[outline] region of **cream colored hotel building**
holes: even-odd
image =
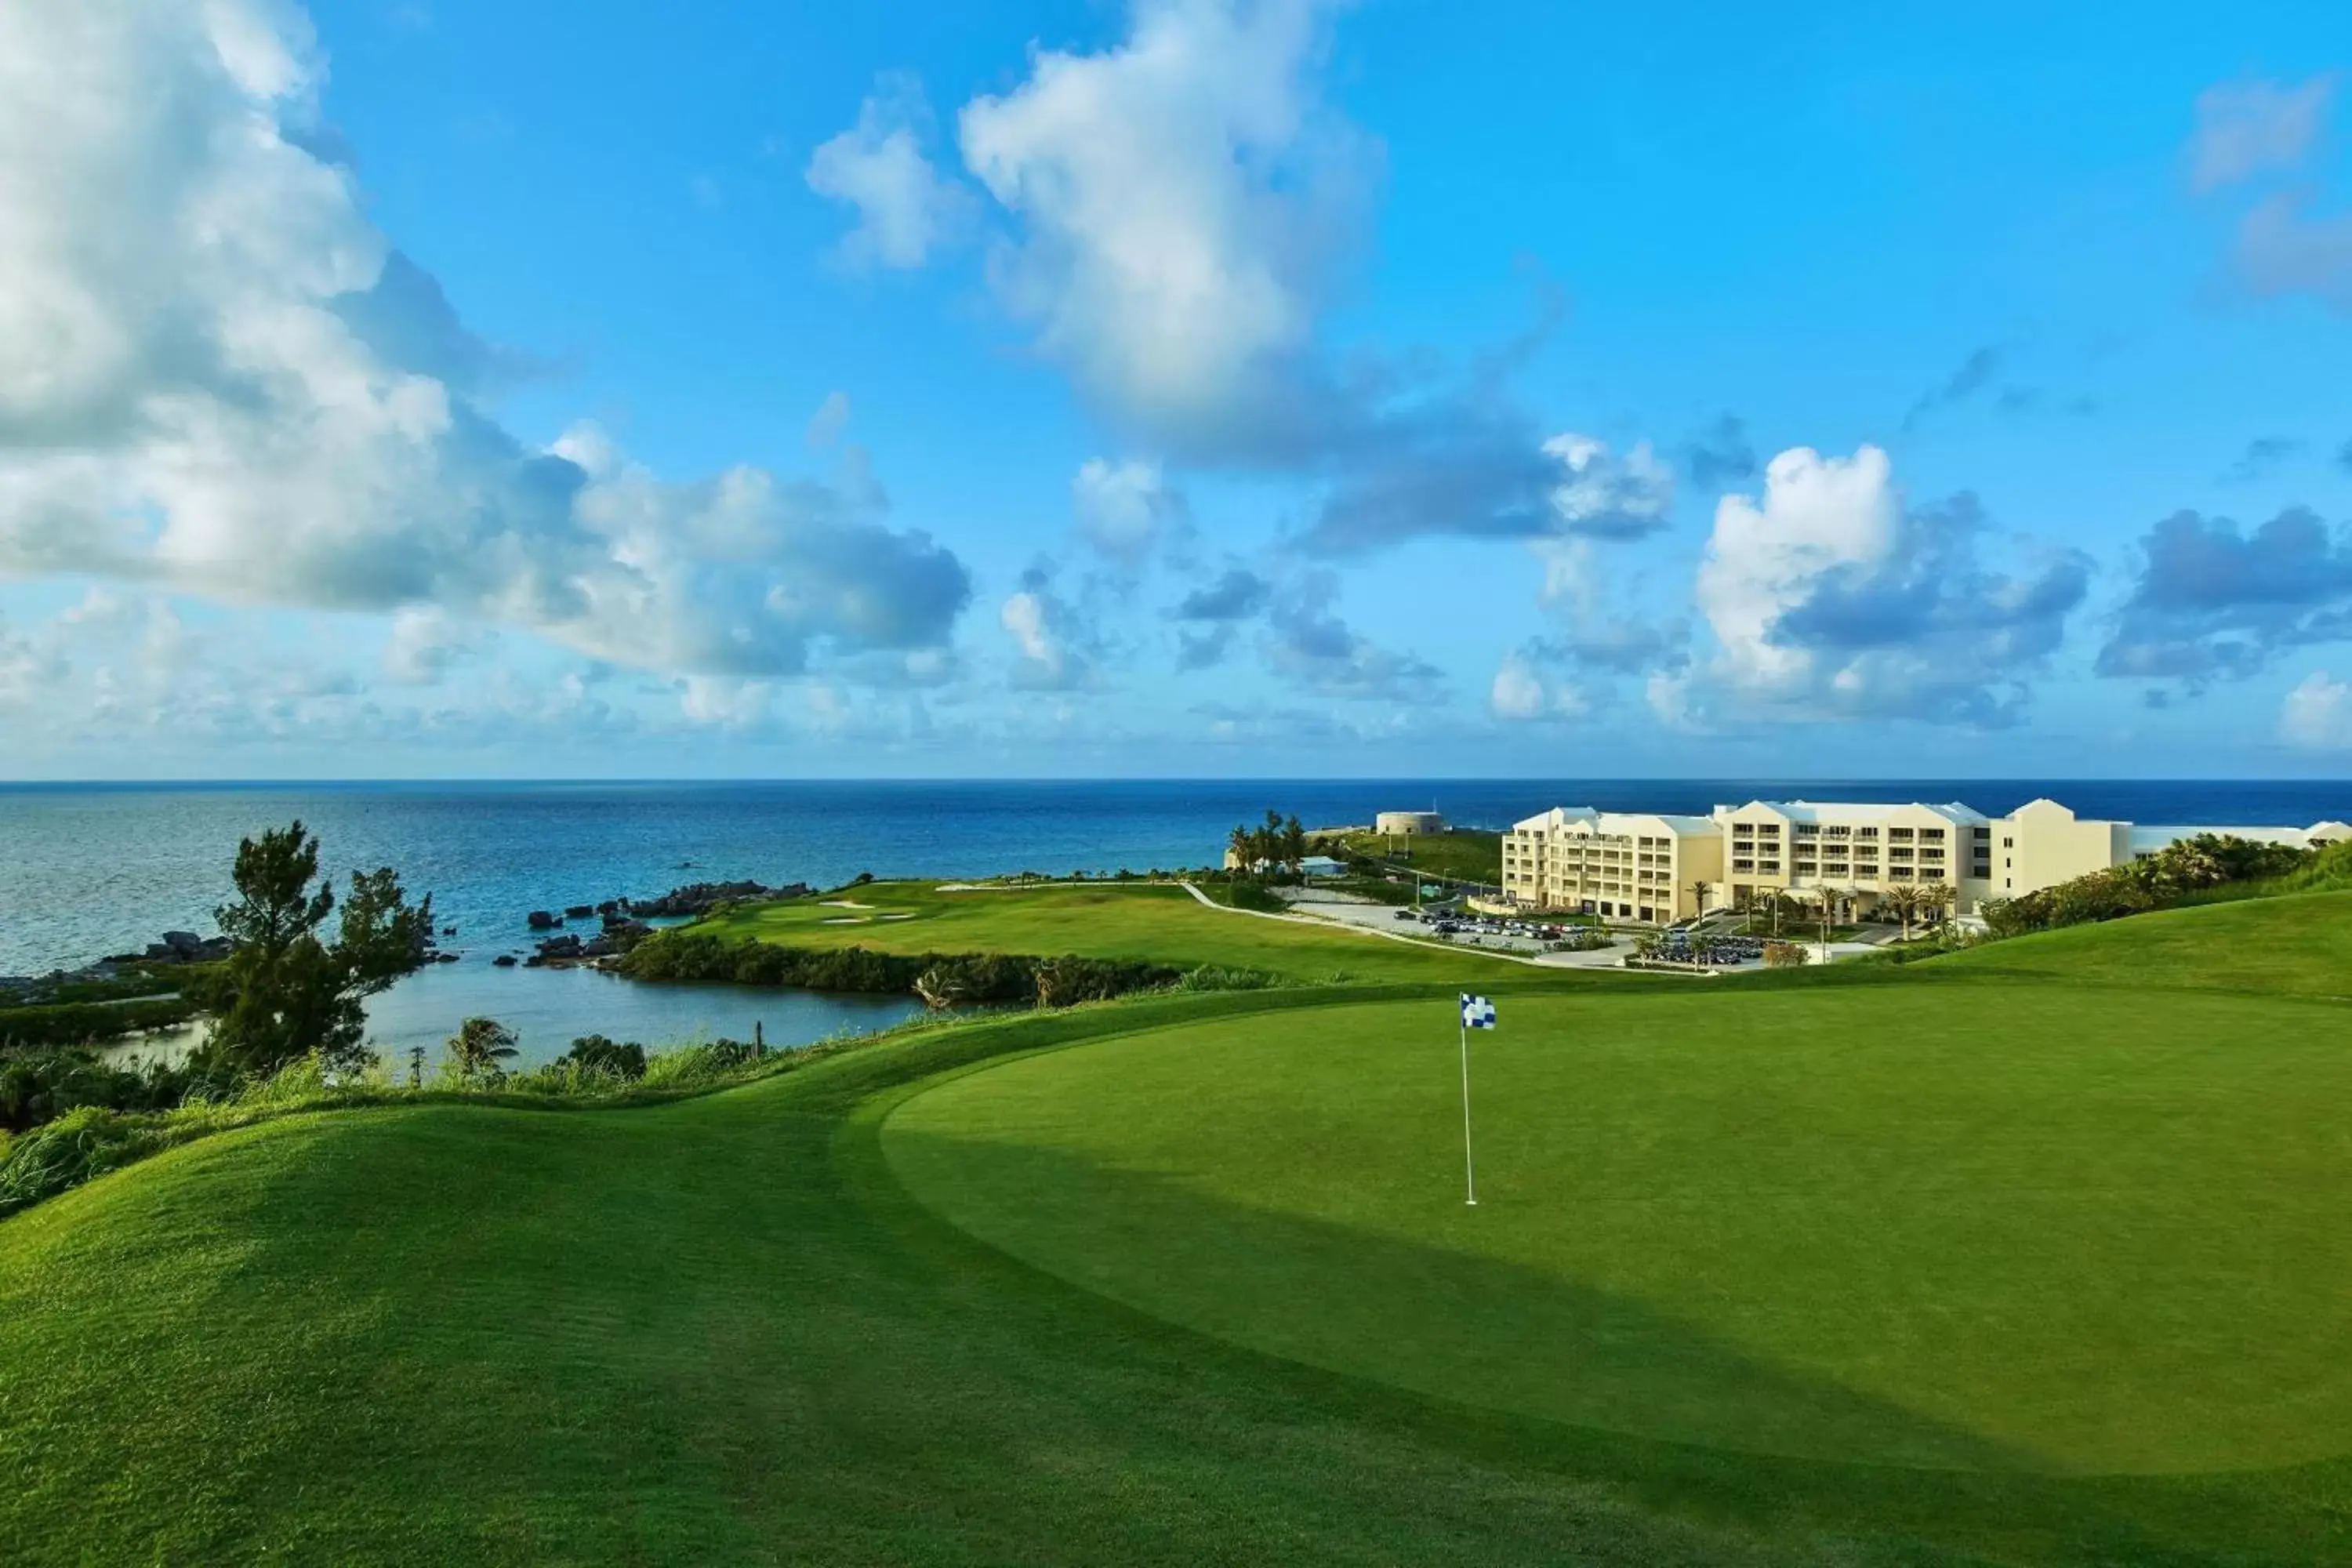
[[[1899,805],[1755,801],[1740,806],[1718,805],[1706,816],[1607,812],[1561,806],[1516,824],[1502,838],[1502,880],[1507,898],[1532,910],[1580,911],[1632,921],[1667,925],[1715,909],[1743,909],[1781,891],[1812,900],[1827,890],[1845,912],[1865,912],[1895,885],[1937,883],[1953,889],[1955,913],[1969,915],[1987,900],[2021,895],[2147,854],[2178,838],[2209,831],[2305,847],[2352,835],[2352,826],[2326,821],[2309,828],[2141,826],[2126,822],[2079,818],[2064,805],[2042,798],[1995,819],[1958,803]]]

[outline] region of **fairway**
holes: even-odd
[[[898,881],[856,887],[822,897],[730,910],[698,923],[694,930],[729,938],[750,936],[798,947],[862,946],[897,953],[988,952],[1040,956],[1071,955],[1157,963],[1182,969],[1206,965],[1264,971],[1305,982],[1467,981],[1482,977],[1561,978],[1553,973],[1467,951],[1455,951],[1325,924],[1271,919],[1202,905],[1181,887],[1167,885],[1055,885],[958,889],[953,885]]]
[[[1771,1453],[1968,1469],[2153,1473],[2289,1466],[2352,1450],[2352,1254],[2340,1199],[2352,1186],[2352,1068],[2340,1010],[2311,1004],[1988,982],[1954,985],[1508,1000],[1497,1032],[1474,1037],[1481,1204],[1463,1205],[1455,1030],[1447,999],[1222,1021],[1035,1056],[949,1080],[901,1106],[884,1131],[887,1154],[911,1190],[960,1226],[1068,1280],[1227,1341],[1425,1393],[1613,1431]]]

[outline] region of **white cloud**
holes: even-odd
[[[2324,671],[2314,671],[2287,695],[2280,713],[2279,732],[2282,740],[2294,746],[2317,751],[2352,751],[2352,681],[2336,680]]]
[[[873,500],[742,468],[695,484],[665,484],[587,437],[534,452],[494,424],[456,384],[464,335],[427,278],[397,259],[365,217],[347,168],[314,155],[319,63],[302,13],[276,0],[86,0],[0,10],[0,51],[10,82],[0,105],[0,574],[74,574],[183,590],[221,601],[383,611],[415,605],[530,630],[585,653],[643,668],[762,676],[806,668],[814,650],[930,646],[943,640],[969,590],[961,564],[926,538],[880,527]]]
[[[1507,653],[1497,669],[1490,689],[1490,708],[1496,718],[1513,721],[1582,716],[1590,708],[1582,690],[1569,681],[1541,647],[1529,647]]]
[[[2219,83],[2200,93],[2196,103],[2197,122],[2189,149],[2190,187],[2201,193],[2238,184],[2263,172],[2294,166],[2307,153],[2322,127],[2336,80],[2321,75],[2299,85],[2258,79]]]
[[[806,182],[814,192],[856,207],[860,222],[843,241],[843,255],[854,262],[898,268],[920,268],[934,252],[956,242],[968,228],[974,210],[970,192],[939,174],[922,148],[932,119],[919,80],[896,73],[884,75],[862,104],[856,126],[819,145],[813,153],[805,172]]]
[[[1696,579],[1697,604],[1722,647],[1721,671],[1736,688],[1775,692],[1803,685],[1812,672],[1813,656],[1807,648],[1787,645],[1774,637],[1779,618],[1809,597],[1819,577],[1839,566],[1875,564],[1892,553],[1902,513],[1901,497],[1893,484],[1891,463],[1884,450],[1865,444],[1850,458],[1824,458],[1809,447],[1790,449],[1771,459],[1761,506],[1745,493],[1723,497]]]
[[[1121,416],[1170,437],[1204,445],[1251,439],[1245,424],[1270,396],[1290,394],[1288,362],[1307,344],[1330,265],[1370,182],[1368,144],[1318,101],[1308,71],[1320,47],[1326,0],[1146,0],[1125,43],[1093,56],[1039,49],[1027,80],[1007,95],[976,98],[961,111],[960,140],[966,164],[1023,226],[994,259],[993,285],[1011,310],[1037,323],[1044,349]]]
[[[2065,621],[2086,594],[2091,563],[2077,552],[2026,545],[2027,565],[2006,574],[1978,563],[1985,521],[1974,497],[1964,492],[1934,509],[1906,510],[1885,453],[1865,444],[1852,458],[1825,458],[1808,447],[1784,451],[1767,467],[1762,501],[1743,494],[1724,497],[1697,575],[1696,598],[1721,651],[1706,668],[1652,690],[1654,705],[1669,704],[1685,723],[1701,723],[1723,707],[1751,716],[1814,720],[1861,716],[1906,717],[1991,728],[2015,722],[2028,696],[2024,680],[2061,643]]]
[[[1024,684],[1051,688],[1067,685],[1075,672],[1074,662],[1055,630],[1061,606],[1045,587],[1038,585],[1018,591],[1004,601],[1000,610],[1000,625],[1014,639],[1023,664],[1019,675]]]
[[[1663,527],[1673,506],[1674,480],[1671,467],[1656,456],[1648,441],[1638,442],[1622,457],[1613,456],[1605,443],[1594,437],[1571,432],[1560,434],[1544,443],[1543,451],[1558,462],[1562,474],[1550,491],[1550,503],[1561,532],[1604,537],[1632,537]]]
[[[1162,544],[1174,541],[1189,528],[1189,509],[1183,493],[1166,478],[1158,463],[1132,460],[1113,463],[1099,458],[1084,462],[1072,480],[1073,503],[1080,533],[1097,552],[1117,565],[1130,571],[1139,568]]]

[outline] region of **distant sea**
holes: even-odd
[[[299,817],[320,835],[339,882],[349,869],[390,865],[460,933],[444,942],[467,958],[408,983],[377,1005],[387,1045],[440,1038],[455,1023],[444,1015],[494,1003],[510,1013],[536,1005],[542,1038],[597,1026],[635,987],[604,978],[491,971],[491,955],[525,947],[529,910],[661,892],[684,882],[738,879],[835,885],[867,870],[882,877],[1133,871],[1215,863],[1230,828],[1274,808],[1316,826],[1370,821],[1378,810],[1436,807],[1455,824],[1495,828],[1558,804],[1696,814],[1754,798],[1961,801],[1993,814],[2045,794],[2084,814],[2147,823],[2303,826],[2326,817],[2352,818],[2352,782],[1579,780],[1495,781],[387,783],[262,784],[0,784],[0,974],[38,973],[143,946],[169,928],[211,933],[238,838]],[[750,1032],[748,1005],[722,992],[669,1004],[633,1000],[631,1016],[648,1032]],[[800,1020],[799,1033],[889,1021],[845,1002],[843,1013]]]

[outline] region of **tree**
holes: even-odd
[[[1895,914],[1900,922],[1902,940],[1907,942],[1910,938],[1913,925],[1919,916],[1922,907],[1919,886],[1907,882],[1895,882],[1880,895],[1879,903],[1881,910]]]
[[[1283,858],[1287,862],[1294,875],[1303,875],[1303,862],[1307,854],[1307,837],[1300,820],[1295,814],[1286,818],[1282,829]]]
[[[1229,869],[1229,878],[1234,871],[1245,873],[1252,868],[1255,858],[1255,836],[1249,827],[1237,825],[1232,831],[1228,842],[1228,852],[1234,863]]]
[[[220,928],[237,946],[216,975],[193,988],[193,998],[215,1016],[202,1055],[205,1066],[264,1075],[314,1051],[331,1070],[352,1071],[367,1065],[363,1001],[422,965],[433,928],[431,897],[412,907],[391,868],[352,875],[336,940],[330,945],[318,933],[336,903],[331,884],[310,889],[318,875],[319,841],[299,822],[241,842],[232,875],[239,900],[215,911]]]
[[[1707,903],[1713,886],[1704,879],[1697,879],[1688,886],[1694,900],[1695,916],[1704,916],[1707,911]]]
[[[465,1019],[457,1034],[450,1037],[446,1045],[448,1059],[465,1081],[494,1080],[504,1076],[504,1063],[517,1057],[517,1034],[493,1018],[473,1017]]]
[[[1917,886],[1917,917],[1930,928],[1942,925],[1955,902],[1954,889],[1940,881],[1930,881]]]

